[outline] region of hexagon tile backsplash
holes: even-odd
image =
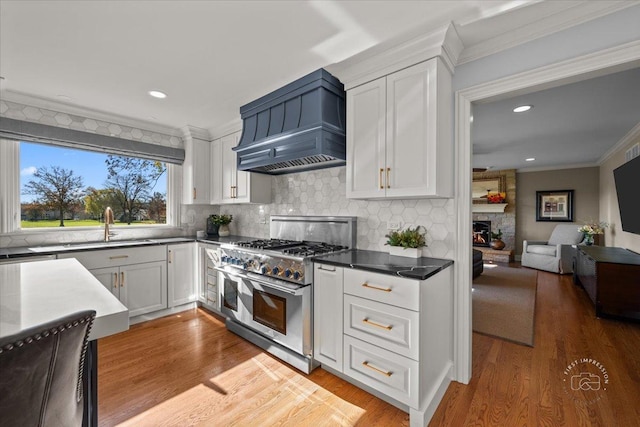
[[[388,222],[399,222],[401,227],[421,225],[427,229],[427,240],[426,256],[453,258],[455,226],[454,199],[359,200],[346,199],[346,167],[336,167],[330,169],[275,176],[272,185],[273,203],[266,205],[222,205],[219,212],[233,215],[234,219],[230,226],[231,233],[261,238],[269,237],[269,228],[268,219],[271,214],[286,215],[357,216],[357,249],[387,251],[385,246]],[[260,223],[264,218],[265,224]]]

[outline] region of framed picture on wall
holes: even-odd
[[[573,222],[573,196],[574,190],[557,190],[553,191],[536,191],[536,221]]]

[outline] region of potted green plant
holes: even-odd
[[[500,250],[504,249],[505,245],[506,244],[502,241],[502,237],[503,235],[500,228],[497,233],[491,232],[491,236],[492,238],[490,242],[490,246],[491,248],[496,250]]]
[[[421,248],[426,246],[426,229],[422,226],[419,225],[414,228],[408,227],[407,229],[398,231],[393,231],[386,235],[387,239],[386,245],[390,245],[389,255],[404,256],[418,258],[422,256],[422,250]]]
[[[207,232],[211,235],[228,236],[230,233],[228,225],[233,219],[232,215],[222,214],[214,214],[209,216],[207,224]]]

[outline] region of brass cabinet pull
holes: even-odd
[[[120,255],[116,256],[110,256],[109,259],[112,260],[119,259],[123,259],[128,258],[128,255]]]
[[[369,285],[368,283],[364,283],[360,286],[365,287],[370,289],[377,290],[386,292],[390,292],[393,290],[390,288],[385,288]]]
[[[387,188],[390,188],[390,172],[391,168],[388,167],[387,169],[386,180]]]
[[[196,200],[197,198],[197,192],[195,186],[193,189],[193,199]]]
[[[380,189],[384,189],[383,179],[383,175],[384,169],[382,168],[380,168],[379,175],[379,185]]]
[[[365,367],[381,374],[386,376],[387,377],[391,377],[393,373],[391,372],[382,370],[371,365],[370,365],[368,361],[363,361],[362,364]]]
[[[121,288],[124,287],[125,283],[124,276],[124,272],[121,272],[120,275],[121,276],[120,285]]]
[[[388,331],[392,330],[393,326],[391,325],[383,325],[372,321],[367,318],[364,318],[362,321],[363,323],[371,325]]]
[[[172,263],[172,252],[170,249],[168,252],[168,262],[169,264]]]
[[[113,280],[114,286],[113,284],[114,289],[117,289],[118,287],[118,273],[114,273],[114,282]]]

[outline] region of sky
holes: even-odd
[[[72,170],[75,175],[83,177],[83,183],[85,187],[91,186],[97,188],[103,188],[107,175],[105,161],[107,154],[74,149],[57,147],[43,144],[20,142],[20,188],[23,189],[25,184],[30,181],[37,168],[56,166]],[[160,178],[154,190],[166,194],[166,179]],[[36,196],[21,194],[21,202],[32,202]]]

